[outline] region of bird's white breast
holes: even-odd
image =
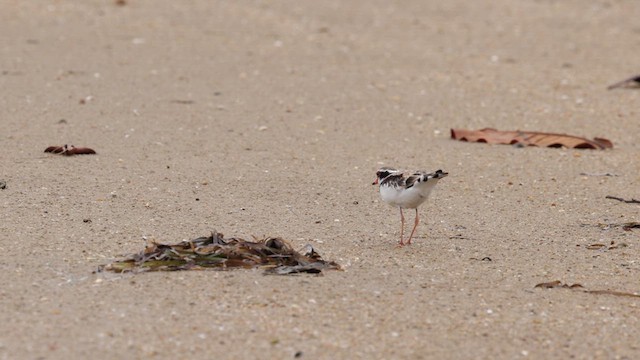
[[[394,206],[397,206],[403,208],[416,208],[426,200],[437,182],[437,179],[431,179],[426,182],[417,183],[413,186],[409,188],[399,187],[388,185],[380,186],[380,192],[382,200]]]

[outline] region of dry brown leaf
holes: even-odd
[[[563,147],[581,149],[595,149],[602,150],[614,147],[612,142],[607,139],[597,137],[592,140],[575,136],[563,134],[523,131],[501,131],[489,128],[478,130],[456,129],[451,129],[451,138],[456,140],[474,142],[480,142],[492,144],[509,144],[513,145],[518,144],[525,146],[556,147]]]

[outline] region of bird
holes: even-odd
[[[419,222],[418,207],[425,202],[438,181],[449,174],[441,170],[430,173],[423,171],[416,171],[406,178],[402,171],[391,167],[382,167],[376,171],[376,178],[372,185],[379,185],[379,189],[380,195],[383,201],[391,205],[399,208],[401,219],[401,227],[399,247],[410,244]],[[415,217],[414,226],[407,241],[403,240],[405,217],[404,219],[403,209],[415,209]]]

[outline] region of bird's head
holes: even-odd
[[[388,167],[383,167],[379,169],[378,169],[376,173],[376,178],[372,185],[376,185],[386,178],[392,175],[401,174],[401,171],[394,168]]]

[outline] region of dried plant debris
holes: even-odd
[[[556,148],[561,147],[580,149],[592,149],[602,150],[614,147],[612,142],[607,139],[597,137],[592,140],[571,135],[551,133],[524,131],[501,131],[490,128],[485,128],[480,130],[451,129],[451,138],[456,140],[494,144],[507,144],[523,146],[535,146]]]
[[[635,228],[640,228],[640,222],[626,222],[628,223],[617,224],[620,226],[626,231],[630,231]]]
[[[635,75],[637,76],[634,76],[618,82],[607,87],[608,90],[610,90],[618,88],[640,88],[640,75]]]
[[[628,244],[624,243],[616,243],[615,241],[611,241],[609,245],[600,243],[596,243],[588,245],[585,248],[589,250],[613,250],[615,249],[628,247]],[[581,245],[576,245],[579,246]]]
[[[62,146],[51,146],[46,148],[44,152],[58,154],[68,156],[78,155],[93,154],[97,153],[92,149],[84,147],[76,147],[73,145],[68,145],[66,144]]]
[[[481,258],[473,257],[469,258],[469,260],[482,261],[486,261],[490,262],[493,261],[490,257],[486,256],[488,257],[484,257],[480,259]]]
[[[565,284],[558,280],[554,281],[536,284],[534,288],[568,288],[572,289],[577,288],[582,288],[584,287],[580,284],[573,284],[571,285]]]
[[[152,242],[142,252],[131,255],[124,259],[110,264],[101,266],[98,271],[129,272],[164,271],[215,269],[224,270],[231,268],[265,268],[265,274],[282,275],[300,273],[320,273],[325,269],[341,269],[337,263],[323,260],[311,245],[307,245],[299,252],[295,251],[288,242],[280,238],[267,238],[253,242],[237,238],[231,238],[225,239],[222,233],[213,232],[211,236],[181,242],[174,245],[169,245]]]
[[[604,198],[609,199],[617,200],[621,202],[628,203],[633,203],[640,204],[640,200],[633,199],[633,198],[629,200],[626,200],[622,198],[608,195]]]
[[[635,228],[640,228],[640,222],[626,222],[624,223],[601,223],[593,224],[585,223],[581,223],[580,226],[585,227],[591,227],[591,226],[600,228],[602,230],[609,230],[615,228],[621,228],[626,231],[630,231]]]
[[[575,290],[582,292],[591,294],[606,295],[610,295],[626,297],[636,297],[640,298],[640,294],[636,293],[625,292],[610,290],[591,290],[585,289],[583,285],[577,283],[570,285],[563,283],[558,280],[554,281],[536,284],[534,288],[543,288],[547,289],[556,288],[561,288]]]
[[[640,222],[627,222],[623,223],[620,223],[598,224],[598,228],[599,227],[603,230],[610,230],[608,229],[619,227],[626,231],[630,231],[635,228],[640,228]]]

